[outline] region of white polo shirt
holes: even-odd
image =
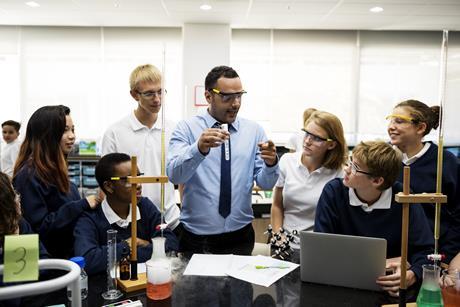
[[[104,214],[110,225],[116,223],[119,227],[123,228],[127,228],[131,222],[132,216],[132,207],[130,203],[129,215],[125,218],[127,219],[123,219],[117,215],[113,209],[111,208],[106,199],[104,199],[101,205],[102,210]],[[140,220],[141,218],[139,207],[136,206],[136,220]]]
[[[389,209],[391,208],[392,200],[392,187],[389,188],[383,191],[380,197],[375,203],[370,206],[368,204],[361,201],[356,194],[354,189],[352,188],[349,189],[349,193],[350,205],[353,206],[360,206],[364,212],[371,212],[376,209]]]
[[[161,175],[161,115],[151,129],[141,123],[135,116],[134,111],[129,115],[108,128],[105,133],[102,140],[102,155],[115,152],[128,154],[130,156],[137,156],[139,170],[146,176],[157,176]],[[171,223],[170,227],[173,229],[178,225],[179,221],[180,211],[175,201],[174,188],[173,183],[169,182],[165,185],[165,219],[166,223]],[[142,195],[149,198],[160,210],[161,188],[161,184],[142,184]],[[165,120],[165,156],[167,156],[168,147],[171,134],[175,126],[173,122]]]
[[[301,162],[302,151],[293,153],[287,153],[282,156],[279,163],[280,173],[276,187],[283,187],[283,200],[284,214],[283,227],[289,231],[296,230],[313,230],[316,209],[319,198],[326,183],[335,178],[339,177],[343,177],[343,169],[335,170],[322,167],[310,173],[306,167]]]
[[[402,158],[402,162],[406,165],[410,165],[416,161],[420,158],[427,152],[431,145],[429,142],[426,142],[421,150],[416,154],[410,158],[409,159],[406,153],[403,153]]]
[[[11,177],[13,176],[14,165],[18,156],[19,150],[20,150],[21,142],[17,139],[12,142],[4,146],[3,152],[1,156],[1,159],[0,170]]]

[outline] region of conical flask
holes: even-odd
[[[171,264],[170,259],[166,257],[165,252],[165,243],[166,239],[163,237],[157,237],[152,239],[152,243],[153,249],[152,256],[150,260],[146,262],[147,276],[147,295],[149,299],[156,300],[162,300],[167,298],[171,296],[172,292]]]
[[[444,306],[439,283],[440,277],[440,267],[433,265],[423,265],[423,281],[417,297],[417,307],[440,307]]]

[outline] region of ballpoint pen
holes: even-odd
[[[255,268],[258,269],[268,269],[272,268],[281,269],[286,269],[290,267],[288,266],[282,266],[284,265],[276,266],[267,266],[259,265],[255,265]]]

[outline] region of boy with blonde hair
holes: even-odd
[[[353,150],[343,179],[335,179],[326,184],[319,200],[316,212],[314,231],[339,234],[383,238],[387,240],[387,270],[393,271],[388,275],[379,277],[376,282],[381,288],[393,296],[398,296],[400,281],[401,228],[402,218],[402,206],[394,201],[395,194],[402,191],[402,183],[396,182],[401,163],[401,156],[388,144],[382,141],[369,141],[358,144]],[[406,274],[407,283],[409,287],[422,278],[422,264],[429,263],[426,256],[432,252],[433,238],[428,222],[421,205],[415,204],[410,206],[408,260],[411,265]]]
[[[137,108],[127,116],[114,124],[106,130],[102,142],[102,155],[115,152],[128,154],[130,156],[137,156],[138,165],[144,172],[146,176],[159,176],[161,173],[161,129],[164,124],[165,131],[165,149],[167,154],[169,140],[175,124],[167,119],[163,124],[160,116],[158,116],[161,108],[161,96],[163,92],[161,72],[154,66],[150,64],[137,66],[132,72],[129,79],[131,97],[137,102]],[[173,184],[169,182],[165,186],[165,220],[171,229],[175,229],[179,223],[180,210],[175,201],[174,188]],[[143,195],[148,198],[159,208],[161,201],[160,184],[150,184],[143,186]]]

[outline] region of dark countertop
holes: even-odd
[[[198,306],[202,307],[231,306],[239,307],[246,306],[258,306],[262,307],[279,306],[287,307],[294,306],[322,306],[326,307],[339,306],[360,307],[379,306],[390,303],[398,303],[397,299],[389,297],[386,293],[309,283],[300,282],[300,269],[298,268],[269,287],[265,287],[256,285],[230,277],[183,276],[182,273],[186,265],[185,261],[177,261],[173,275],[173,290],[172,297],[163,301],[153,301],[147,298],[144,291],[129,294],[124,297],[134,300],[140,299],[145,306]],[[104,302],[100,294],[106,290],[106,275],[92,276],[89,283],[90,290],[88,299],[84,302],[84,306],[100,306],[110,302]],[[408,294],[409,301],[415,301],[418,289],[412,289]]]
[[[397,299],[390,297],[386,293],[301,282],[300,277],[300,269],[298,268],[269,287],[265,287],[256,285],[230,277],[183,276],[182,273],[186,266],[186,260],[180,262],[176,257],[173,272],[173,288],[172,297],[162,301],[153,301],[147,298],[144,290],[127,294],[117,301],[126,299],[141,300],[144,306],[216,307],[225,306],[244,307],[242,306],[263,307],[279,306],[284,307],[298,306],[329,307],[366,307],[379,306],[390,303],[398,303]],[[106,274],[89,277],[89,291],[88,298],[82,302],[82,306],[96,307],[111,303],[103,300],[101,293],[106,292]],[[65,289],[44,295],[38,300],[34,298],[27,298],[22,306],[40,306],[56,304],[65,304],[71,306],[66,297]],[[408,301],[415,301],[418,289],[414,288],[408,292]]]

